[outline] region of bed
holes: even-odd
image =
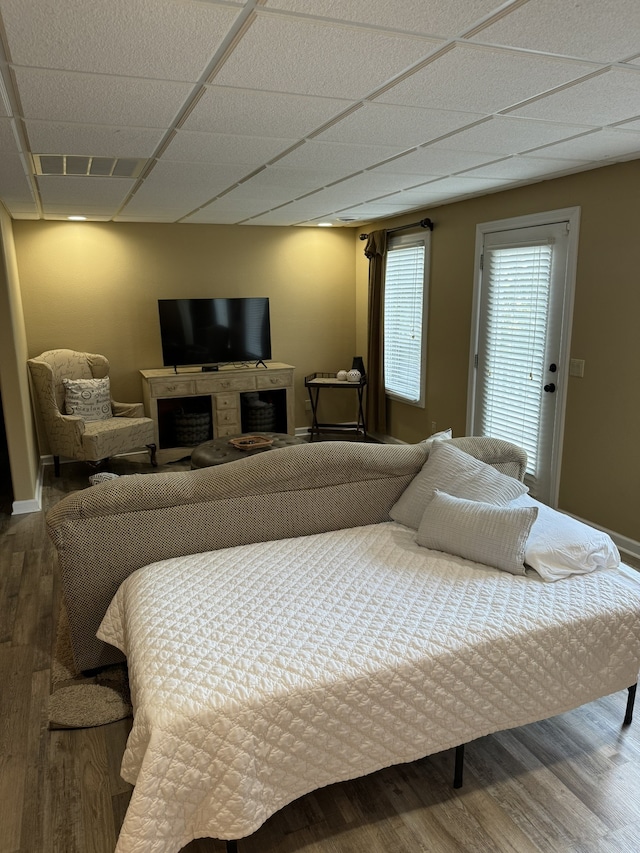
[[[416,544],[416,531],[394,520],[174,557],[138,569],[121,584],[101,624],[97,637],[127,655],[135,718],[122,765],[122,776],[135,786],[115,853],[176,853],[193,838],[210,837],[228,840],[228,850],[284,805],[314,789],[460,745],[493,732],[540,720],[636,684],[640,661],[640,587],[629,569],[594,570],[549,584],[533,571],[515,575]],[[631,691],[626,720],[631,719]]]

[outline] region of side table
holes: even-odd
[[[315,373],[305,377],[305,387],[309,389],[312,412],[312,425],[310,429],[310,442],[319,437],[322,430],[337,431],[345,430],[362,434],[363,438],[367,439],[366,422],[363,405],[363,395],[367,380],[365,375],[358,383],[345,380],[338,380],[336,374],[328,373]],[[358,411],[356,422],[345,424],[318,422],[318,399],[322,388],[348,389],[357,391]]]

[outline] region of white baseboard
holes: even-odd
[[[26,514],[41,511],[42,507],[43,471],[43,461],[41,457],[36,481],[35,494],[33,499],[22,501],[14,501],[12,504],[12,515]]]

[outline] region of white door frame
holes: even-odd
[[[557,508],[558,503],[569,369],[569,358],[575,290],[580,217],[580,207],[572,207],[481,223],[476,226],[476,240],[474,262],[474,276],[468,380],[466,433],[473,436],[475,405],[476,370],[476,355],[478,351],[481,295],[481,259],[485,235],[492,232],[512,230],[561,222],[569,222],[565,300],[561,328],[560,353],[558,376],[557,416],[555,422],[552,449],[550,505]]]

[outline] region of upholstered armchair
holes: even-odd
[[[118,454],[145,447],[149,449],[152,465],[156,465],[156,450],[153,421],[145,416],[142,403],[120,403],[112,400],[108,383],[109,363],[105,356],[57,348],[28,360],[35,400],[54,460],[55,475],[60,476],[60,456],[96,462]],[[64,380],[107,380],[100,382],[68,382]],[[78,399],[72,400],[71,394],[76,394]]]

